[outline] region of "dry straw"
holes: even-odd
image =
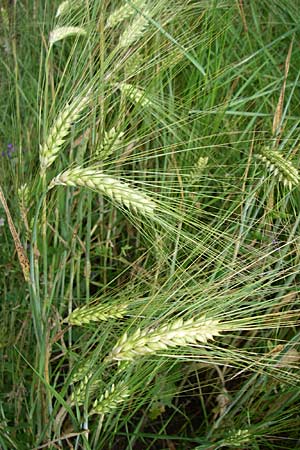
[[[219,335],[219,323],[217,320],[207,319],[203,317],[198,320],[191,319],[186,321],[180,318],[173,322],[154,329],[149,328],[144,330],[138,328],[132,335],[124,334],[114,347],[111,352],[105,360],[133,360],[140,356],[156,353],[167,349],[171,347],[185,347],[198,342],[207,343],[207,341]]]
[[[7,220],[11,234],[13,238],[20,265],[22,269],[24,278],[28,283],[30,280],[30,266],[29,261],[21,242],[12,219],[7,203],[3,191],[0,185],[0,203],[2,203],[4,209],[7,217]]]
[[[42,174],[50,167],[57,157],[64,143],[72,125],[79,117],[83,110],[88,105],[89,95],[76,97],[71,103],[66,105],[64,109],[59,114],[51,128],[45,143],[40,147],[40,163]]]
[[[273,174],[278,177],[279,181],[283,182],[285,186],[287,186],[291,189],[293,186],[298,185],[300,180],[298,171],[293,165],[290,161],[286,160],[280,152],[276,150],[272,150],[267,147],[260,149],[260,153],[255,155],[259,159],[264,162],[269,171]]]
[[[68,317],[68,322],[72,325],[82,325],[87,324],[91,322],[95,322],[106,321],[110,319],[114,319],[123,318],[128,306],[127,304],[110,305],[106,304],[101,304],[93,306],[86,305],[80,308],[75,309]]]
[[[131,187],[126,183],[110,176],[101,171],[88,168],[75,167],[75,168],[67,170],[63,172],[53,179],[50,184],[49,189],[56,185],[79,186],[88,188],[105,195],[120,205],[126,207],[132,211],[138,213],[145,215],[153,215],[156,205],[146,194],[142,193],[136,189]]]

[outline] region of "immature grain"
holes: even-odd
[[[128,48],[130,47],[143,36],[147,28],[150,24],[148,17],[150,17],[150,11],[145,11],[143,14],[139,14],[133,21],[124,31],[121,35],[119,41],[119,46],[122,48]]]
[[[123,5],[112,12],[109,16],[106,22],[106,28],[110,28],[114,27],[129,18],[136,13],[136,11],[134,7],[127,3]],[[141,9],[145,6],[145,0],[136,0],[134,3],[135,6]]]
[[[82,27],[68,26],[61,26],[63,27],[58,27],[54,29],[50,32],[49,39],[49,45],[51,48],[53,44],[57,42],[70,36],[74,36],[74,35],[78,36],[82,35],[86,35],[87,33]]]
[[[95,359],[92,355],[85,358],[84,362],[80,362],[72,374],[71,378],[71,382],[74,383],[81,381],[90,374],[95,364]]]
[[[110,130],[104,133],[104,136],[101,144],[96,150],[97,155],[103,160],[107,158],[113,153],[121,146],[123,139],[123,137],[125,133],[121,131],[119,131],[114,127],[113,126]]]
[[[269,171],[272,172],[273,175],[278,177],[279,181],[282,181],[284,185],[289,187],[291,190],[293,186],[298,185],[300,180],[298,171],[293,165],[290,161],[286,160],[282,154],[277,150],[272,150],[267,147],[260,149],[260,153],[255,155],[257,158],[264,162]]]
[[[28,221],[28,212],[30,208],[29,201],[29,197],[30,197],[29,193],[29,189],[27,183],[22,184],[18,189],[18,195],[20,212],[26,231],[26,239],[29,240],[31,232]]]
[[[65,0],[58,6],[56,14],[56,18],[65,14],[68,12],[72,5],[72,2],[69,0]]]
[[[197,320],[192,319],[185,321],[181,318],[171,323],[159,327],[155,329],[148,328],[143,330],[139,328],[130,336],[126,332],[117,343],[107,357],[107,360],[133,360],[138,357],[145,355],[159,352],[167,349],[171,347],[185,347],[198,342],[206,343],[209,340],[219,335],[219,323],[217,320],[207,319],[203,317]]]
[[[192,169],[190,175],[191,182],[196,180],[200,177],[207,166],[208,161],[208,157],[199,157],[196,163]]]
[[[129,389],[124,382],[119,382],[117,385],[113,384],[107,389],[105,391],[93,404],[90,414],[99,414],[103,415],[108,414],[112,412],[122,404],[130,395]]]
[[[134,188],[130,186],[126,183],[115,178],[113,178],[102,171],[88,168],[76,167],[75,168],[69,169],[61,173],[50,182],[49,189],[56,185],[79,186],[88,188],[94,191],[107,196],[113,201],[122,206],[124,206],[133,212],[145,215],[153,215],[156,205],[150,197]]]
[[[42,174],[50,167],[57,157],[64,143],[72,125],[79,117],[83,110],[88,105],[89,95],[78,96],[59,113],[50,130],[47,139],[40,149],[40,163]]]
[[[80,308],[75,309],[68,317],[68,322],[72,325],[83,325],[87,324],[91,322],[97,322],[106,321],[110,319],[114,319],[123,318],[128,306],[127,304],[110,305],[108,304],[100,304],[92,306],[86,305]]]
[[[227,446],[231,448],[241,448],[248,445],[247,444],[251,441],[251,435],[248,429],[241,429],[237,430],[231,430],[229,434],[228,435],[224,437],[224,441],[223,442],[224,446]]]
[[[91,397],[95,395],[96,392],[100,389],[104,382],[100,379],[96,379],[92,381],[91,381],[93,374],[92,372],[89,372],[80,382],[74,389],[70,397],[70,402],[72,405],[76,404],[79,406],[84,404],[86,400],[87,397]]]
[[[65,0],[59,5],[57,9],[56,16],[54,17],[58,18],[61,17],[65,15],[72,15],[76,9],[80,7],[80,6],[84,6],[85,2],[85,0]]]
[[[151,105],[151,101],[145,96],[145,92],[143,89],[139,88],[136,87],[131,84],[127,83],[123,82],[125,83],[120,83],[118,86],[122,93],[128,97],[133,103],[138,104],[144,107],[147,107]]]

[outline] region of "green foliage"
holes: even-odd
[[[0,449],[58,448],[93,449],[143,449],[296,448],[298,444],[299,414],[299,275],[300,255],[299,232],[299,58],[295,44],[299,39],[300,8],[288,0],[237,2],[206,0],[103,1],[92,0],[53,2],[26,0],[15,2],[4,1],[0,10],[1,120],[0,127],[0,185],[21,243],[11,233],[7,213],[0,202],[0,262],[1,351]],[[19,261],[20,248],[30,262],[30,280],[25,283]]]

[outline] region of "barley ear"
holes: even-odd
[[[125,4],[113,11],[109,16],[106,22],[106,28],[110,28],[114,27],[127,19],[129,19],[132,15],[136,14],[136,10],[130,5],[129,4]],[[135,2],[135,6],[139,7],[141,9],[146,4],[145,0],[136,0]]]
[[[30,238],[30,234],[31,234],[29,225],[28,221],[28,217],[27,215],[30,207],[29,202],[29,189],[27,183],[22,184],[18,189],[18,195],[20,212],[26,232],[26,239],[29,240]]]
[[[152,102],[146,97],[145,92],[143,89],[139,88],[136,87],[131,84],[127,83],[123,82],[125,83],[120,83],[118,86],[122,93],[130,99],[133,103],[138,104],[144,107],[152,106]]]
[[[122,48],[129,48],[137,41],[142,37],[150,23],[150,22],[147,16],[150,16],[150,11],[145,11],[144,15],[138,14],[131,24],[127,27],[120,37],[119,42],[119,46]]]
[[[192,169],[189,178],[190,176],[191,181],[194,181],[198,179],[207,166],[208,162],[208,157],[199,157],[196,163]]]
[[[251,442],[251,435],[248,429],[240,429],[238,430],[233,430],[229,432],[222,442],[222,444],[227,446],[231,448],[240,448],[244,447],[247,443]]]
[[[278,177],[279,181],[282,181],[284,185],[289,187],[291,190],[293,186],[298,185],[300,180],[298,171],[290,161],[286,160],[282,154],[277,150],[272,150],[267,147],[261,149],[259,153],[255,155],[258,159],[264,162],[269,171]]]
[[[73,325],[82,325],[87,324],[93,322],[97,322],[106,321],[112,319],[123,318],[128,306],[127,304],[119,305],[107,305],[100,304],[93,306],[86,305],[80,308],[75,309],[68,317],[68,322]]]
[[[129,390],[123,381],[117,384],[118,385],[112,384],[100,397],[100,398],[95,401],[92,407],[90,414],[99,414],[104,415],[108,414],[112,412],[127,399],[130,395]]]
[[[70,8],[72,5],[70,0],[65,0],[58,6],[56,14],[56,16],[54,17],[58,18],[58,17],[63,15],[68,12]]]
[[[81,381],[89,375],[93,369],[95,362],[95,358],[94,360],[93,356],[88,356],[83,363],[79,364],[78,365],[75,370],[72,374],[71,379],[71,383],[75,383]]]
[[[94,191],[105,195],[118,204],[127,208],[133,212],[151,216],[154,212],[156,205],[150,197],[134,188],[130,186],[126,183],[110,176],[101,171],[87,168],[75,167],[75,168],[67,170],[63,172],[53,179],[49,185],[49,189],[53,188],[56,185],[79,186],[91,189]]]
[[[97,390],[102,386],[103,382],[103,381],[98,379],[94,381],[90,381],[93,375],[90,371],[80,382],[74,389],[70,397],[70,401],[72,405],[76,404],[79,406],[84,404],[87,397],[87,396],[91,397],[90,396],[94,395]]]
[[[50,130],[47,139],[40,149],[40,163],[42,174],[50,167],[57,157],[62,146],[63,145],[72,125],[79,117],[89,100],[89,95],[81,97],[79,96],[75,98],[71,104],[67,104],[64,109],[60,112]]]
[[[49,47],[51,48],[53,44],[57,42],[70,36],[78,35],[78,36],[87,34],[85,30],[84,29],[80,27],[70,26],[61,26],[63,27],[58,27],[54,29],[50,32],[49,39]]]
[[[155,329],[149,329],[141,330],[139,327],[132,335],[128,335],[126,332],[116,344],[106,359],[107,361],[116,360],[132,360],[144,355],[156,353],[174,347],[185,347],[198,342],[207,343],[207,341],[219,335],[219,323],[217,320],[207,319],[203,317],[197,320],[192,319],[185,321],[180,318],[171,323],[159,327]]]
[[[124,132],[116,130],[117,129],[113,126],[110,130],[104,133],[104,137],[102,142],[100,146],[96,149],[96,154],[103,160],[107,158],[117,149],[121,146],[124,134],[126,134]]]

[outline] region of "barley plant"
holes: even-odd
[[[300,360],[299,337],[300,202],[299,177],[299,2],[287,0],[220,1],[208,0],[53,0],[2,0],[0,7],[1,122],[0,127],[0,251],[1,363],[0,448],[4,450],[39,449],[127,450],[198,449],[299,449]]]

